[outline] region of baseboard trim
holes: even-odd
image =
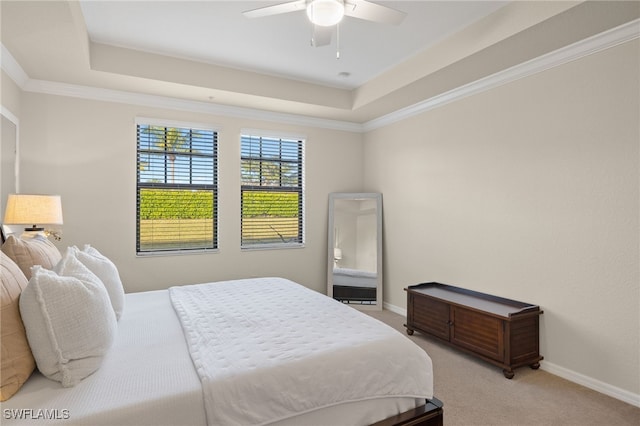
[[[614,386],[609,384],[552,363],[545,360],[541,362],[541,369],[547,372],[601,393],[635,406],[640,408],[640,395]]]
[[[406,309],[393,305],[387,302],[383,302],[383,308],[405,317],[407,313]]]
[[[543,360],[540,368],[547,372],[588,388],[619,400],[640,408],[640,395],[617,387],[558,365],[547,361]],[[384,302],[383,308],[395,313],[406,317],[406,309]]]

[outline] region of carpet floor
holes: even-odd
[[[520,426],[566,425],[586,426],[640,425],[640,408],[631,405],[541,370],[535,370],[525,367],[515,369],[515,377],[509,380],[504,377],[500,368],[450,347],[416,331],[413,336],[407,336],[426,351],[432,359],[434,367],[434,395],[444,403],[444,424],[448,426],[490,426],[497,425]],[[366,312],[372,316],[384,322],[405,334],[405,317],[385,310],[381,312]]]

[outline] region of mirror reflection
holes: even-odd
[[[373,193],[330,193],[328,257],[328,294],[335,299],[362,309],[382,309],[382,294],[381,223],[381,194]]]

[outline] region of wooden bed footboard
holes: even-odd
[[[371,426],[415,426],[419,425],[424,426],[443,426],[443,403],[435,397],[430,400],[426,400],[425,404],[408,411],[399,414],[376,423]]]

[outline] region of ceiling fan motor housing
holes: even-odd
[[[307,7],[307,15],[311,22],[320,26],[331,26],[335,25],[341,21],[344,15],[344,2],[341,0],[312,0]]]

